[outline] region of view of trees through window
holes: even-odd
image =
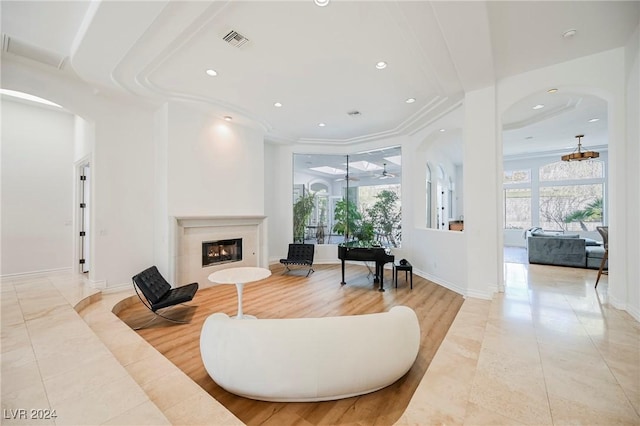
[[[526,229],[532,226],[537,226],[550,230],[573,231],[593,231],[603,223],[603,201],[605,196],[604,181],[604,161],[584,161],[582,162],[556,162],[544,165],[537,170],[509,170],[504,172],[504,213],[506,229]]]
[[[356,241],[365,245],[377,245],[387,247],[400,247],[402,238],[401,231],[401,147],[389,147],[351,155],[294,154],[293,223],[294,241],[321,244],[337,244]]]

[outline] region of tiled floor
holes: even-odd
[[[601,280],[597,292],[593,287],[597,271],[580,269],[511,263],[505,263],[506,291],[502,294],[497,294],[491,302],[471,299],[466,300],[403,418],[400,424],[531,425],[589,425],[640,424],[640,324],[626,313],[609,307],[606,302],[607,276]]]
[[[602,279],[597,292],[593,288],[596,271],[567,268],[505,263],[506,293],[496,295],[492,301],[467,299],[398,425],[458,424],[481,425],[640,424],[640,324],[627,314],[609,307],[606,302],[607,276]],[[1,287],[1,320],[2,424],[108,424],[117,425],[206,424],[219,425],[242,424],[110,312],[116,305],[132,295],[131,291],[101,295],[87,288],[80,277],[65,272],[45,276],[3,279]],[[57,417],[49,421],[33,419],[31,409],[55,409]]]

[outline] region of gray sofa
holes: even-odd
[[[594,240],[586,238],[582,238],[577,234],[565,234],[561,232],[554,232],[544,231],[539,228],[533,228],[525,232],[525,237],[527,240],[527,250],[529,263],[586,268],[595,269],[599,269],[604,253],[604,248],[601,244]]]

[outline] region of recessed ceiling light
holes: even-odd
[[[275,107],[279,108],[283,106],[282,103],[278,102],[275,102],[274,104],[274,108]]]
[[[216,70],[212,69],[207,69],[206,72],[206,74],[213,77],[213,76],[217,76],[218,74]]]
[[[552,89],[548,89],[547,92],[550,93],[555,93],[559,90],[556,88],[550,88]]]
[[[591,123],[599,121],[599,118],[591,118],[593,119],[589,119],[588,122]]]
[[[317,6],[322,7],[324,7],[328,5],[329,4],[329,0],[314,0],[314,2]]]
[[[377,62],[376,67],[378,69],[383,69],[387,67],[387,63],[383,61],[379,61],[381,62]]]
[[[413,103],[417,100],[414,98],[407,98],[405,102],[409,104]]]
[[[562,34],[563,38],[570,38],[576,35],[577,34],[577,30],[573,29],[569,29]]]
[[[325,127],[326,125],[326,124],[321,122],[321,123],[318,124],[319,127]]]
[[[534,106],[533,109],[536,110],[544,108],[544,105],[542,104],[538,104]]]
[[[438,131],[443,132],[447,131],[445,130],[447,129],[442,128]]]
[[[225,116],[223,117],[225,121],[232,121],[232,117],[230,116]]]

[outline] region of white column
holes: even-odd
[[[465,115],[463,139],[464,143],[464,166],[463,170],[465,219],[467,271],[466,296],[490,299],[501,281],[502,272],[501,241],[499,237],[501,212],[499,205],[500,197],[498,189],[499,176],[502,166],[498,159],[498,145],[500,138],[497,127],[495,86],[466,93],[465,98]]]

